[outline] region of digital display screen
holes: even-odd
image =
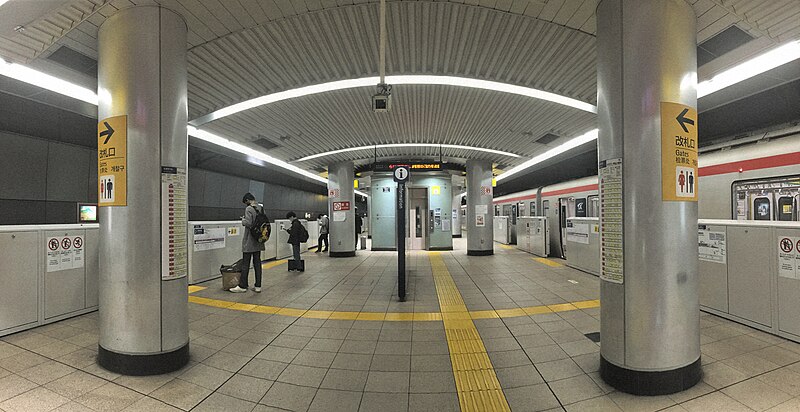
[[[80,223],[93,223],[97,222],[97,205],[87,204],[78,204],[78,217]]]

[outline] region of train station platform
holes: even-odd
[[[614,391],[599,378],[599,279],[550,259],[539,259],[508,246],[495,245],[494,257],[470,257],[465,255],[466,241],[456,239],[453,252],[412,252],[407,302],[396,301],[396,254],[362,251],[352,259],[332,259],[313,253],[305,254],[306,272],[287,272],[285,260],[264,263],[263,293],[234,294],[222,290],[217,279],[190,288],[191,363],[179,371],[165,375],[145,377],[120,376],[101,369],[95,362],[98,338],[97,312],[1,338],[0,343],[0,411],[275,411],[446,411],[469,410],[565,411],[750,411],[800,411],[800,345],[709,314],[701,314],[703,381],[689,390],[668,396],[640,397]]]

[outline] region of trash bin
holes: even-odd
[[[220,271],[222,278],[222,289],[227,291],[239,285],[240,281],[242,267],[243,263],[241,259],[231,265],[221,265]]]
[[[360,249],[365,250],[367,249],[367,236],[365,235],[361,235],[360,238]]]

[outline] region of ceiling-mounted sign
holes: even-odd
[[[661,139],[662,161],[662,201],[697,201],[698,171],[698,150],[697,113],[696,109],[679,103],[661,102]]]
[[[98,123],[98,206],[127,206],[127,115],[106,118]]]

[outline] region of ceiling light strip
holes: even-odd
[[[93,105],[98,105],[98,98],[96,93],[91,90],[58,78],[16,63],[9,63],[0,58],[0,75],[4,76],[70,97],[80,100]]]
[[[448,76],[420,75],[399,75],[386,77],[386,83],[394,85],[438,85],[464,87],[482,89],[520,95],[564,105],[595,114],[598,110],[594,105],[564,96],[536,89],[497,82],[460,77]],[[362,78],[336,81],[303,87],[265,95],[219,109],[213,112],[195,119],[189,123],[195,126],[199,126],[245,110],[288,99],[306,96],[314,94],[360,87],[373,87],[380,81],[379,77],[367,77]]]
[[[384,148],[405,148],[426,147],[468,150],[495,154],[514,158],[518,158],[521,156],[516,154],[499,150],[451,144],[417,143],[398,143],[396,144],[389,144],[362,146],[335,150],[316,154],[304,157],[295,161],[296,162],[301,162],[337,154],[348,152],[364,150],[373,150]]]
[[[598,138],[599,131],[598,129],[594,129],[580,136],[576,137],[525,162],[495,177],[497,181],[503,180],[535,165],[541,163],[558,155],[587,143],[594,141]]]
[[[697,97],[701,98],[748,79],[800,58],[800,39],[778,47],[768,52],[762,54],[718,74],[709,80],[701,82],[697,85]]]

